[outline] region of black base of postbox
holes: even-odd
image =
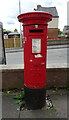
[[[36,109],[40,109],[45,106],[46,102],[46,88],[36,89],[26,88],[28,87],[24,86],[25,98],[26,104],[29,110],[30,109],[34,109],[32,110]]]

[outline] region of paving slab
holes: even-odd
[[[0,90],[0,120],[1,120],[2,116],[2,92]]]
[[[54,108],[56,109],[56,113],[58,118],[67,118],[68,112],[68,101],[67,90],[55,90],[57,91],[52,90],[54,91],[47,91],[47,94],[49,94],[53,103]]]
[[[52,101],[54,108],[55,109],[48,109],[34,110],[26,110],[26,109],[22,111],[20,111],[20,118],[67,118],[68,113],[67,106],[68,108],[67,95],[67,91],[65,90],[47,90],[47,95],[49,95],[51,100],[52,100]],[[14,103],[15,100],[13,98],[14,94],[4,94],[6,93],[2,94],[2,118],[19,118],[19,111],[17,111],[17,109],[19,106],[15,104]]]
[[[20,116],[20,118],[56,118],[56,113],[54,111],[50,110],[23,110],[25,111],[21,111]]]
[[[50,97],[52,101],[54,108],[55,109],[50,110],[52,109],[46,110],[48,109],[44,110],[27,110],[21,111],[20,116],[20,118],[67,118],[68,111],[67,110],[67,91],[65,90],[55,90],[57,91],[53,90],[47,90],[47,94],[51,96]]]
[[[14,101],[13,96],[15,95],[3,94],[2,97],[2,118],[18,118],[19,117],[18,110],[17,112],[18,105],[14,104]]]

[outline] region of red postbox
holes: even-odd
[[[37,109],[41,108],[45,105],[46,93],[46,61],[47,45],[47,23],[52,19],[52,15],[48,13],[42,12],[28,12],[30,13],[25,13],[18,16],[18,20],[23,23],[24,40],[24,84],[25,98],[27,106],[32,109]]]

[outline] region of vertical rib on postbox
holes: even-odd
[[[48,22],[52,20],[52,15],[48,13],[42,12],[30,12],[28,13],[20,14],[18,17],[19,22],[22,22],[23,24],[24,41],[24,84],[25,98],[27,106],[32,109],[37,109],[41,108],[45,105],[46,93],[46,62],[47,58],[46,60],[47,48],[47,26]]]

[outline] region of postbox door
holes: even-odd
[[[24,58],[25,64],[25,73],[24,71],[25,78],[24,85],[31,88],[40,88],[45,86],[46,84],[46,38],[43,36],[37,36],[33,37],[35,36],[31,36],[27,38],[25,44],[24,48],[25,52]]]

